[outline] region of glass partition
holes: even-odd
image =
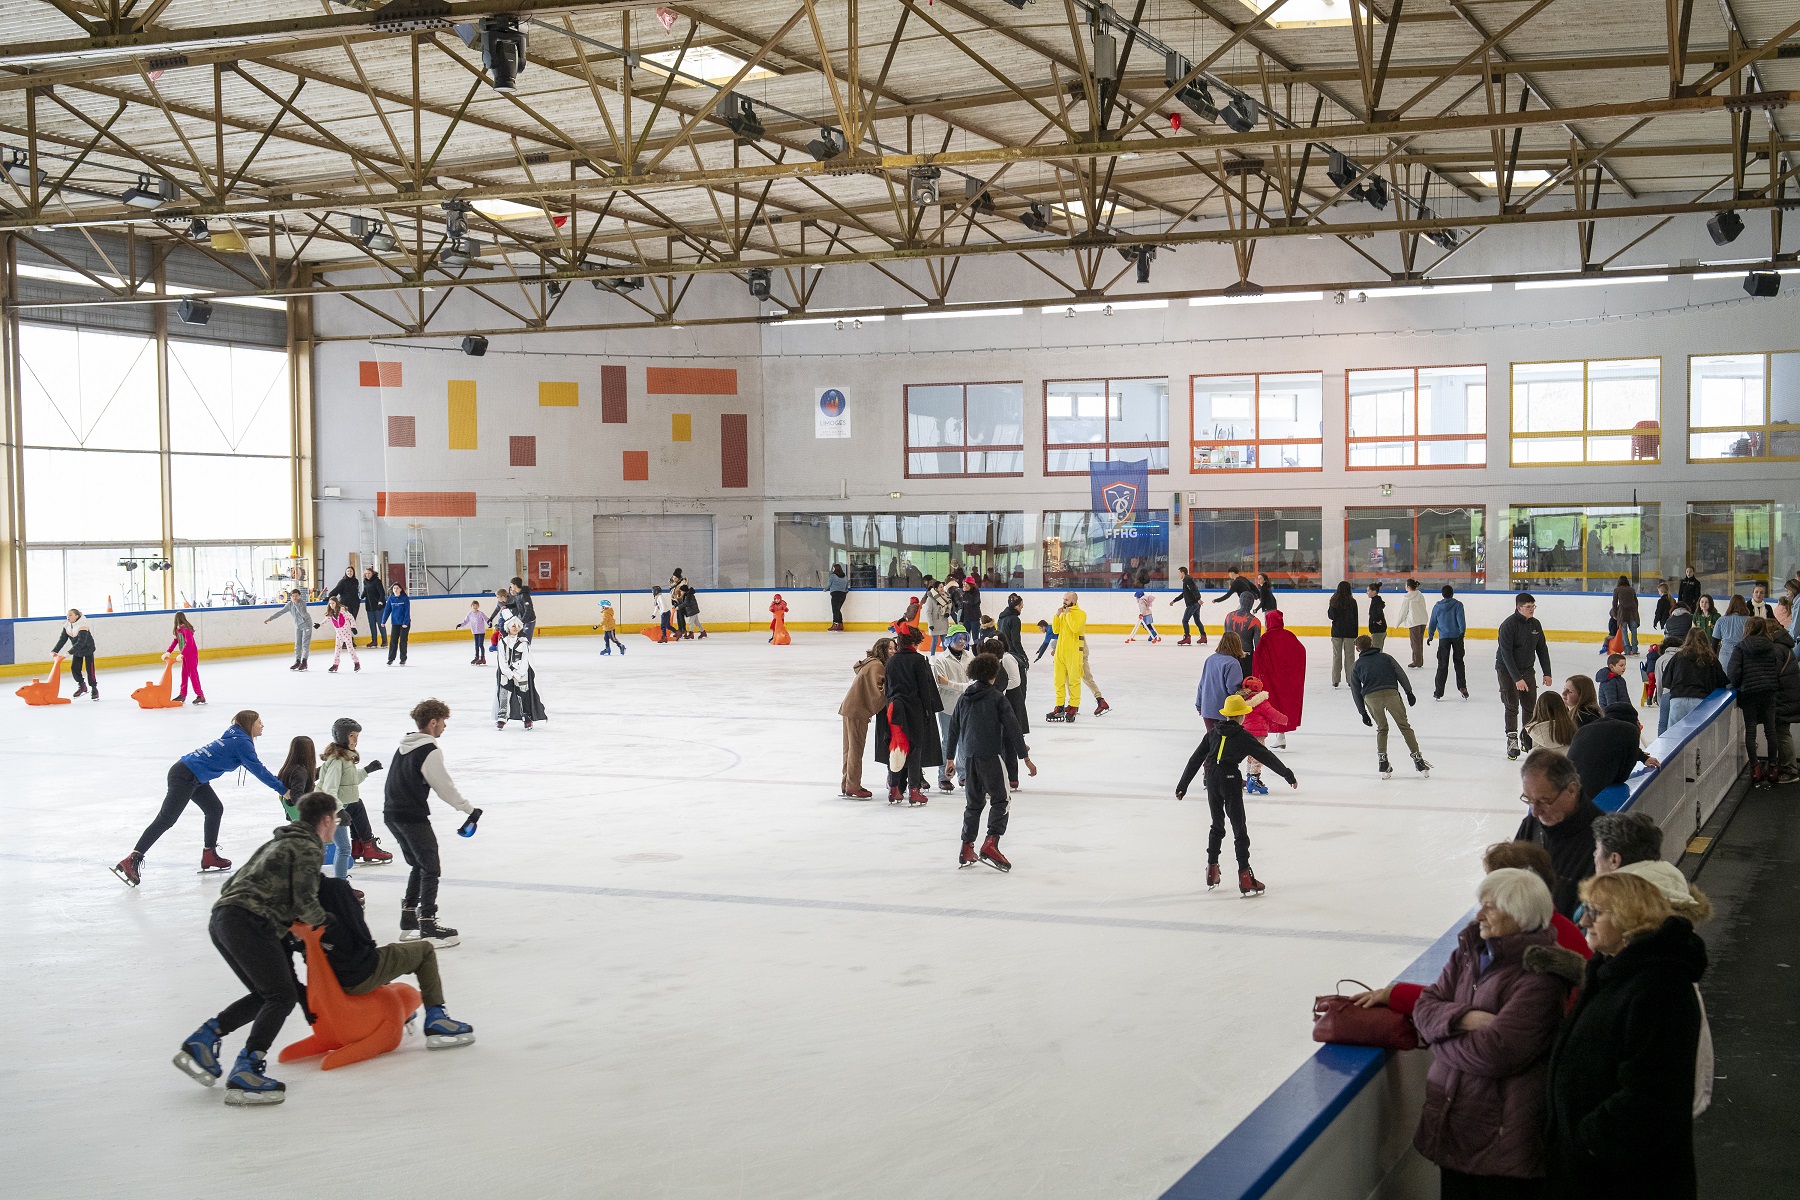
[[[1087,511],[1052,511],[1043,513],[1043,587],[1076,589],[1166,587],[1169,577],[1168,546],[1168,509],[1150,511],[1144,519],[1122,523]]]
[[[1231,568],[1247,574],[1265,571],[1278,588],[1320,588],[1322,509],[1214,509],[1190,507],[1187,516],[1190,528],[1190,570],[1206,587],[1224,583]]]
[[[1244,469],[1271,470],[1322,470],[1322,372],[1192,376],[1191,381],[1192,436],[1191,463],[1193,471]]]
[[[1045,381],[1045,474],[1052,475],[1084,474],[1092,461],[1148,461],[1151,473],[1166,473],[1169,468],[1168,387],[1167,378],[1136,378]]]
[[[1660,359],[1651,358],[1513,364],[1511,383],[1511,463],[1517,467],[1576,463],[1623,463],[1660,460]]]
[[[1447,583],[1459,588],[1480,589],[1485,588],[1485,509],[1480,506],[1428,508],[1392,507],[1346,509],[1345,525],[1347,578],[1357,583],[1418,578],[1425,590],[1434,590]]]
[[[776,513],[776,577],[781,587],[823,587],[832,565],[842,564],[853,588],[917,588],[925,575],[940,578],[977,574],[987,587],[1028,587],[1039,570],[1035,514],[994,511],[923,513]]]
[[[1513,506],[1509,511],[1511,588],[1553,592],[1610,592],[1621,575],[1650,591],[1662,574],[1659,549],[1659,507],[1655,503],[1630,506]]]

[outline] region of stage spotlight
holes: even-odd
[[[1046,206],[1032,203],[1017,219],[1029,230],[1036,233],[1041,233],[1046,231],[1049,225],[1049,211]]]
[[[749,291],[753,298],[759,301],[767,301],[770,297],[771,272],[768,268],[749,268],[748,275],[748,285]]]
[[[506,95],[516,89],[518,76],[526,67],[527,36],[519,29],[517,18],[507,15],[490,15],[482,18],[479,25],[483,65],[489,73],[495,90]]]
[[[137,183],[123,192],[120,198],[128,205],[148,209],[158,208],[176,198],[176,188],[173,181],[165,177],[144,176],[140,176]]]
[[[593,285],[597,290],[603,288],[622,294],[644,288],[645,282],[643,276],[633,277],[611,278],[593,280]]]
[[[1255,128],[1261,116],[1261,108],[1257,101],[1245,95],[1238,94],[1220,111],[1220,118],[1227,127],[1238,133],[1247,133]]]
[[[1743,282],[1744,292],[1753,297],[1765,298],[1777,296],[1780,291],[1781,278],[1779,274],[1772,272],[1750,272]]]
[[[938,182],[941,175],[940,169],[934,166],[913,167],[908,171],[911,200],[916,206],[923,207],[934,205],[938,202]]]
[[[188,223],[186,232],[189,239],[195,241],[208,241],[210,236],[208,224],[204,218],[195,218]]]
[[[1459,236],[1457,231],[1444,229],[1427,231],[1424,236],[1427,240],[1447,251],[1455,249],[1459,243]]]
[[[1356,164],[1340,151],[1332,150],[1329,155],[1327,167],[1327,176],[1335,186],[1341,189],[1350,185],[1358,177],[1359,169]]]
[[[727,97],[725,122],[735,135],[735,141],[740,144],[750,144],[761,140],[765,134],[764,127],[755,113],[753,103],[748,99],[734,94]]]
[[[213,309],[209,302],[201,299],[187,298],[178,302],[176,309],[178,319],[185,324],[205,326],[209,322]]]
[[[449,243],[439,250],[437,257],[437,264],[446,269],[459,269],[466,268],[479,256],[481,243],[474,238],[452,238]]]
[[[815,161],[824,162],[843,154],[848,147],[842,131],[830,126],[821,126],[819,138],[809,141],[806,146],[806,150]]]
[[[473,357],[483,357],[487,352],[489,343],[486,337],[479,335],[468,335],[463,338],[461,345],[462,354]]]
[[[350,227],[351,235],[366,248],[375,252],[391,252],[398,248],[397,239],[387,231],[383,221],[377,219],[353,216]]]
[[[1351,194],[1364,201],[1377,210],[1385,210],[1389,200],[1389,187],[1386,180],[1378,176],[1371,176]]]
[[[1713,242],[1717,245],[1726,245],[1736,240],[1743,230],[1744,222],[1736,212],[1727,210],[1717,213],[1707,221],[1706,228]]]
[[[22,150],[15,149],[10,151],[5,170],[9,178],[22,189],[29,189],[34,181],[41,184],[47,180],[47,174],[41,170],[35,170],[31,167],[27,153]]]

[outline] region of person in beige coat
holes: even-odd
[[[838,711],[843,719],[843,763],[840,795],[859,800],[869,800],[873,795],[862,786],[863,756],[870,719],[878,718],[878,745],[885,750],[886,740],[885,717],[881,715],[885,705],[885,665],[893,650],[893,639],[884,637],[876,641],[866,656],[853,666],[854,680]]]
[[[1426,628],[1428,621],[1426,602],[1420,590],[1420,581],[1409,577],[1406,581],[1406,589],[1395,624],[1407,630],[1410,642],[1411,657],[1407,665],[1410,669],[1424,667],[1424,651]]]

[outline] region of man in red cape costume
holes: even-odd
[[[1299,728],[1302,719],[1305,679],[1306,652],[1299,638],[1285,627],[1283,614],[1276,610],[1265,613],[1265,630],[1254,651],[1253,660],[1254,674],[1264,682],[1272,705],[1285,720],[1276,720],[1273,713],[1269,723],[1277,748],[1285,747],[1285,732]]]

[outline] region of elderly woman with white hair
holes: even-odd
[[[497,729],[504,729],[509,719],[522,719],[527,730],[533,728],[534,722],[547,719],[536,685],[531,653],[531,642],[526,635],[523,621],[516,615],[509,614],[505,620],[504,631],[497,650],[496,689],[493,713]]]
[[[1478,888],[1479,910],[1475,921],[1465,928],[1438,980],[1420,994],[1412,1013],[1415,1026],[1433,1052],[1424,1106],[1414,1144],[1425,1158],[1441,1167],[1441,1195],[1447,1200],[1492,1200],[1539,1196],[1546,1169],[1544,1130],[1546,1065],[1569,991],[1569,982],[1555,974],[1526,966],[1526,950],[1556,944],[1551,893],[1537,873],[1519,868],[1503,868],[1485,875]]]

